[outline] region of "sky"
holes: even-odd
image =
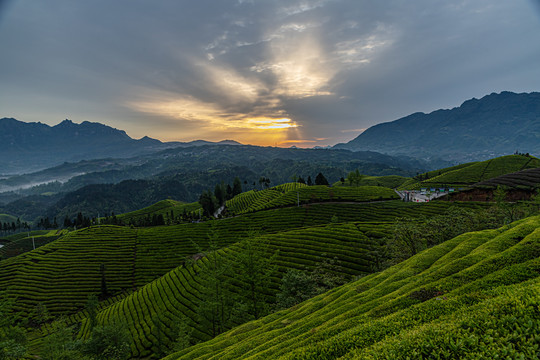
[[[39,122],[54,125],[64,120],[100,122],[125,131],[133,138],[148,136],[165,141],[212,140],[234,139],[246,144],[289,147],[327,146],[352,140],[368,127],[414,113],[458,106],[467,99],[503,91],[525,92],[540,91],[540,0],[257,0],[100,0],[84,1],[62,0],[0,0],[0,117],[12,117],[25,122]]]

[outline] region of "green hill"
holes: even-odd
[[[17,218],[17,217],[7,214],[0,214],[0,223],[7,223],[16,222]]]
[[[125,224],[144,224],[145,221],[151,221],[152,217],[161,215],[168,224],[179,222],[183,213],[190,213],[196,211],[201,208],[199,203],[196,202],[192,203],[186,203],[174,200],[168,199],[158,202],[148,207],[135,211],[122,214],[116,216],[117,222]]]
[[[519,221],[498,229],[464,234],[421,253],[380,273],[373,274],[325,293],[296,306],[240,326],[209,341],[201,343],[169,356],[166,360],[185,359],[380,359],[401,359],[420,358],[454,359],[463,358],[490,359],[495,357],[532,359],[538,357],[538,335],[540,331],[540,260],[540,216]]]
[[[0,288],[2,295],[14,301],[13,309],[33,326],[30,341],[31,354],[40,354],[57,329],[49,322],[38,328],[40,309],[46,308],[53,319],[65,318],[66,324],[75,328],[80,341],[87,340],[91,333],[89,315],[85,308],[89,295],[97,295],[100,299],[97,323],[103,325],[123,323],[129,332],[130,351],[133,358],[156,358],[177,341],[178,327],[183,328],[194,353],[185,353],[187,359],[209,349],[221,351],[223,335],[215,336],[231,328],[228,338],[247,335],[248,327],[304,307],[298,306],[243,325],[256,317],[249,309],[248,296],[256,298],[261,315],[273,310],[280,297],[282,281],[294,269],[318,275],[317,289],[325,288],[325,279],[353,280],[362,277],[358,285],[368,278],[374,290],[369,295],[370,299],[381,299],[376,305],[385,315],[391,315],[401,286],[421,286],[418,296],[444,290],[423,285],[424,277],[419,280],[411,275],[414,271],[408,268],[392,268],[378,275],[370,275],[390,259],[386,241],[393,236],[396,219],[407,217],[409,224],[446,212],[454,206],[476,209],[485,208],[482,204],[445,202],[409,203],[391,199],[397,197],[392,189],[372,186],[306,186],[293,183],[255,192],[244,193],[227,203],[238,211],[237,216],[209,221],[150,227],[102,225],[60,234],[50,232],[42,235],[61,237],[32,251],[0,261]],[[116,221],[137,221],[159,215],[173,223],[178,210],[199,204],[186,204],[166,200],[136,212],[117,216]],[[221,297],[232,303],[228,319],[218,326],[200,313],[215,302],[207,293],[218,283],[226,290]],[[267,264],[266,283],[251,287],[243,262],[250,258],[254,248],[265,250],[265,256],[254,262]],[[504,233],[519,226],[515,225],[498,231],[469,234],[489,242],[483,234]],[[212,273],[219,273],[219,282],[207,282]],[[321,302],[315,299],[309,309],[320,309]],[[363,319],[366,314],[348,313],[343,318],[358,316]],[[284,328],[289,328],[289,320],[281,319]],[[311,343],[297,342],[300,347],[309,347]],[[12,237],[11,243],[28,239]],[[294,348],[288,348],[284,353],[294,354]],[[455,239],[450,241],[457,248],[461,247]],[[316,327],[326,332],[322,323]],[[225,264],[219,271],[216,264]],[[336,310],[336,319],[343,316]],[[261,334],[266,340],[272,335]],[[480,240],[470,240],[478,246]],[[382,300],[389,298],[390,306]],[[448,253],[454,249],[446,247]]]
[[[22,316],[36,320],[38,306],[45,306],[52,317],[67,316],[66,324],[78,326],[89,315],[82,311],[90,294],[102,296],[100,319],[105,323],[110,315],[117,319],[122,315],[106,313],[113,306],[129,307],[141,320],[127,318],[132,334],[132,350],[134,354],[149,354],[155,350],[156,341],[152,334],[156,329],[148,325],[157,314],[165,317],[158,323],[165,325],[181,313],[194,323],[193,309],[196,302],[191,304],[191,312],[176,312],[182,304],[192,297],[181,288],[186,286],[196,292],[200,287],[198,278],[191,279],[186,272],[194,254],[209,247],[209,232],[216,231],[219,235],[218,247],[223,249],[219,252],[229,253],[238,247],[224,248],[245,240],[248,229],[257,230],[260,236],[270,241],[279,252],[278,265],[282,274],[286,268],[300,268],[311,269],[324,260],[339,259],[339,273],[351,276],[371,271],[374,259],[370,251],[380,245],[393,221],[399,217],[419,217],[442,214],[453,205],[446,202],[419,204],[394,201],[373,203],[320,203],[261,211],[221,220],[146,228],[137,228],[101,225],[75,231],[35,250],[0,262],[0,287],[10,299],[16,299],[14,310]],[[174,309],[166,307],[159,311],[140,308],[145,303],[141,302],[150,290],[159,292],[161,299],[167,304],[176,304]],[[53,331],[47,323],[40,332],[33,334],[31,345],[34,353],[40,353],[44,335]],[[193,326],[193,340],[209,340],[208,328]],[[273,299],[281,275],[275,275],[267,292],[268,300]],[[182,275],[183,283],[169,282],[172,274]],[[174,291],[159,287],[165,281],[173,287]],[[467,203],[461,205],[474,208],[477,204]],[[102,284],[103,277],[106,285],[106,295]]]
[[[410,190],[424,188],[453,187],[457,188],[471,186],[476,183],[507,174],[527,169],[540,167],[540,160],[532,156],[518,155],[510,155],[479,162],[475,162],[463,164],[453,167],[433,171],[419,175],[412,179],[402,184],[398,189],[408,189]]]
[[[402,176],[397,175],[375,176],[364,175],[361,180],[358,184],[360,186],[380,186],[389,188],[393,189],[398,187],[410,179],[410,178]],[[352,186],[345,178],[345,182],[343,183],[340,181],[334,183],[333,186]]]
[[[540,187],[540,167],[537,168],[529,169],[511,173],[480,182],[473,186],[477,188],[492,189],[497,188],[497,186],[502,186],[508,189],[515,189],[532,190],[536,189]]]
[[[322,202],[365,202],[383,200],[390,200],[400,198],[392,189],[376,186],[343,187],[313,186],[307,186],[303,184],[293,183],[281,185],[267,190],[245,192],[226,202],[226,206],[230,213],[235,214],[239,214],[253,212],[267,209],[297,205],[298,203],[303,204]]]
[[[445,202],[424,204],[404,203],[399,201],[371,204],[315,204],[304,207],[295,207],[262,211],[223,220],[146,228],[136,228],[113,226],[96,226],[72,232],[40,248],[0,262],[0,289],[5,289],[9,298],[18,299],[14,309],[26,315],[30,315],[41,301],[53,315],[69,315],[84,308],[88,294],[101,294],[101,265],[104,265],[108,294],[113,296],[132,291],[142,286],[184,263],[188,257],[208,247],[208,234],[213,223],[220,236],[219,247],[231,245],[245,237],[247,229],[255,229],[262,235],[332,223],[333,218],[340,222],[363,221],[388,222],[403,216],[416,217],[443,213],[452,205]],[[62,269],[61,277],[55,269]]]
[[[214,262],[232,261],[246,251],[241,242],[203,258],[192,265],[182,266],[175,269],[115,304],[102,310],[98,315],[98,321],[102,324],[121,321],[128,324],[132,340],[131,350],[134,357],[144,357],[156,352],[159,342],[169,343],[175,340],[174,323],[185,318],[192,329],[192,341],[197,342],[212,339],[212,328],[198,318],[197,311],[202,302],[205,282],[201,281],[201,274],[207,272]],[[364,234],[376,231],[381,235],[389,232],[389,224],[365,223],[349,223],[289,231],[267,236],[258,240],[268,242],[270,252],[277,255],[273,263],[278,268],[264,292],[263,300],[270,304],[278,291],[280,279],[288,269],[312,270],[321,262],[334,259],[338,262],[334,270],[349,279],[353,276],[370,272],[373,264],[372,250],[379,244]],[[230,285],[232,293],[239,293],[245,285],[237,280]],[[83,322],[82,337],[88,335],[88,322]],[[230,270],[231,276],[238,273],[234,268]],[[158,329],[163,329],[163,334],[158,333]]]
[[[0,250],[0,259],[4,259],[22,254],[22,253],[27,252],[51,242],[59,238],[65,231],[57,230],[37,230],[39,231],[25,232],[9,236],[3,239],[8,241]]]

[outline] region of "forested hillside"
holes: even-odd
[[[219,183],[232,184],[235,177],[240,177],[244,191],[270,187],[289,182],[295,177],[314,178],[320,172],[331,182],[337,181],[349,172],[357,169],[368,175],[396,175],[410,176],[423,169],[423,164],[410,158],[396,158],[372,152],[353,152],[341,150],[315,149],[292,149],[231,145],[212,146],[205,145],[194,147],[181,147],[129,159],[110,159],[81,162],[77,164],[66,164],[34,174],[0,179],[0,189],[5,188],[0,194],[0,212],[13,215],[29,222],[38,222],[40,217],[48,216],[52,224],[55,216],[60,223],[67,216],[72,219],[80,213],[89,218],[112,213],[118,214],[133,211],[168,198],[178,201],[189,202],[197,201],[201,193]],[[260,178],[268,179],[270,183],[260,184]],[[23,187],[15,191],[5,190]]]

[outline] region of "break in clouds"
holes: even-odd
[[[295,144],[302,146],[328,145],[352,139],[363,129],[382,121],[389,121],[416,111],[431,111],[438,108],[458,106],[464,100],[497,91],[535,91],[540,80],[540,48],[534,35],[540,30],[540,18],[535,2],[471,1],[361,1],[357,0],[269,1],[228,0],[212,1],[104,1],[78,2],[54,0],[43,3],[29,1],[5,2],[0,9],[0,44],[4,50],[0,62],[0,106],[3,116],[12,116],[24,121],[39,121],[54,124],[67,117],[77,121],[98,121],[120,128],[137,137],[145,135],[166,140],[220,139],[233,138],[246,143],[287,146]]]

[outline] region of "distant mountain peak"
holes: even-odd
[[[406,155],[431,160],[436,158],[459,162],[480,160],[513,153],[517,147],[524,152],[540,155],[540,92],[515,94],[506,90],[500,93],[492,93],[479,99],[473,98],[465,101],[458,107],[448,110],[437,110],[430,113],[415,113],[393,121],[372,126],[347,144],[338,144],[334,148],[353,150],[370,150],[393,155]]]

